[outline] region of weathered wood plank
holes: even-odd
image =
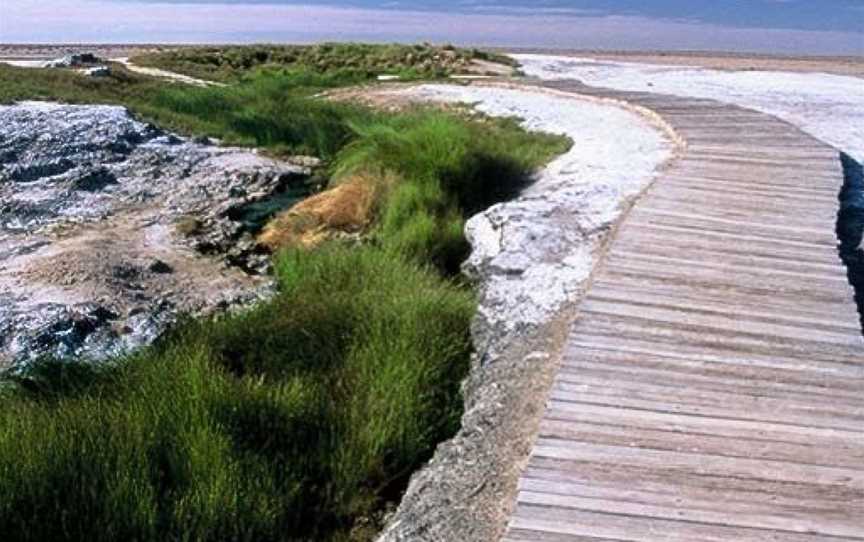
[[[755,529],[733,525],[679,521],[645,515],[615,513],[544,506],[521,502],[520,508],[511,523],[514,529],[537,531],[579,536],[591,536],[606,539],[646,542],[816,542],[862,541],[862,537],[838,537],[821,533],[803,533],[786,530]]]

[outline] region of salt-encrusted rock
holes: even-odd
[[[247,150],[212,146],[187,141],[134,119],[124,108],[111,106],[79,106],[28,102],[0,108],[0,365],[22,363],[42,355],[102,357],[152,342],[182,313],[200,314],[254,301],[272,291],[270,279],[255,272],[265,269],[268,260],[256,251],[248,222],[243,221],[245,206],[302,187],[309,174],[308,168],[268,159]]]

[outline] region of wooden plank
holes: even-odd
[[[503,540],[511,542],[628,542],[622,539],[606,538],[602,538],[591,536],[580,536],[523,529],[511,529]]]
[[[854,365],[805,359],[774,358],[733,351],[719,351],[703,348],[703,352],[710,351],[710,356],[699,353],[697,348],[681,349],[642,340],[637,341],[626,339],[617,343],[608,336],[583,334],[569,344],[560,372],[559,380],[579,382],[582,375],[601,374],[604,378],[616,380],[656,382],[662,380],[708,389],[721,389],[732,386],[741,393],[752,393],[758,396],[768,396],[784,391],[840,401],[860,398],[856,382],[862,370]]]
[[[732,438],[705,433],[651,429],[636,421],[634,425],[617,425],[606,422],[581,421],[547,418],[541,424],[538,436],[598,444],[647,448],[670,451],[696,451],[731,457],[748,457],[767,460],[800,462],[808,464],[855,468],[864,460],[861,439],[855,440],[849,439],[839,445],[846,453],[826,456],[823,449],[810,442],[799,444],[782,441],[778,442],[762,439],[756,441],[736,435]]]
[[[848,307],[846,300],[850,297],[850,293],[842,289],[842,285],[836,284],[829,290],[809,288],[801,281],[791,281],[768,280],[768,275],[753,277],[752,272],[748,278],[757,279],[746,283],[735,279],[735,277],[718,271],[691,276],[672,266],[647,268],[634,266],[607,268],[604,278],[608,283],[634,284],[646,286],[653,283],[668,285],[680,284],[682,288],[697,292],[701,289],[714,293],[725,292],[730,296],[749,296],[769,298],[774,297],[782,297],[790,300],[799,299],[803,303],[815,306],[820,304],[835,305],[842,311],[844,306]],[[849,314],[854,314],[855,307],[843,311]],[[698,293],[692,297],[698,299]]]
[[[602,463],[612,466],[625,465],[670,472],[682,472],[738,478],[760,479],[843,487],[858,493],[864,491],[864,471],[854,468],[832,467],[785,461],[771,461],[741,457],[728,457],[701,453],[675,452],[645,448],[632,448],[625,446],[612,446],[539,437],[534,447],[534,456],[560,460],[561,468],[567,470],[578,470],[580,463]]]
[[[664,255],[684,250],[706,251],[708,256],[719,258],[725,255],[744,256],[750,255],[754,257],[779,262],[785,265],[809,265],[824,266],[842,274],[844,269],[838,269],[839,256],[836,247],[823,247],[819,249],[798,247],[794,245],[779,245],[770,240],[757,238],[738,238],[735,243],[721,237],[701,235],[701,231],[669,236],[665,229],[658,230],[644,224],[640,231],[619,239],[610,253],[625,254],[637,250],[647,254],[657,254]]]
[[[837,537],[820,533],[803,533],[784,530],[770,530],[749,528],[722,524],[698,523],[646,516],[552,507],[520,502],[520,506],[511,523],[514,529],[548,532],[566,535],[598,537],[602,539],[623,540],[637,542],[816,542],[858,542],[864,539],[857,537]]]
[[[731,175],[726,172],[720,172],[716,174],[704,173],[696,175],[682,171],[674,170],[663,176],[664,184],[679,186],[683,185],[694,189],[701,188],[707,190],[731,189],[739,192],[743,191],[776,195],[813,195],[816,201],[823,201],[828,200],[837,203],[837,196],[841,185],[837,184],[839,180],[836,175],[819,176],[815,175],[807,175],[807,182],[794,184],[781,177],[760,176],[754,179],[752,175],[743,175],[737,176]],[[648,196],[658,191],[651,191]]]
[[[710,327],[714,329],[740,331],[744,333],[752,333],[755,329],[761,334],[798,341],[803,340],[822,342],[837,345],[847,345],[851,347],[864,346],[859,330],[829,330],[806,326],[803,322],[795,322],[784,320],[780,314],[772,320],[765,318],[747,318],[745,314],[727,310],[723,311],[695,310],[688,304],[664,305],[637,303],[630,301],[608,301],[592,297],[583,302],[581,310],[584,314],[597,313],[673,324],[685,320],[689,325]]]
[[[836,246],[837,240],[833,230],[828,231],[810,226],[798,226],[793,221],[785,224],[779,223],[773,223],[760,216],[751,217],[748,221],[708,217],[697,213],[690,207],[684,207],[680,210],[676,211],[656,209],[640,206],[632,213],[632,219],[636,220],[644,218],[645,222],[657,224],[667,224],[686,227],[699,230],[736,232],[744,230],[752,233],[756,232],[769,238],[803,240],[815,244],[827,246]]]
[[[528,480],[522,487],[518,502],[586,511],[607,512],[635,516],[648,516],[667,520],[709,524],[732,525],[759,529],[805,533],[817,532],[838,537],[854,537],[862,533],[857,518],[850,518],[847,513],[840,517],[834,517],[831,510],[818,510],[819,519],[813,519],[813,510],[784,509],[773,504],[757,503],[741,503],[733,498],[724,502],[718,500],[724,495],[710,494],[702,498],[690,493],[684,500],[681,496],[652,492],[641,493],[630,489],[623,492],[618,487],[610,489],[595,486],[583,486],[541,481]]]
[[[623,285],[613,285],[605,281],[598,281],[592,286],[588,299],[628,302],[641,304],[670,307],[682,306],[691,311],[720,314],[733,312],[740,317],[755,321],[771,322],[843,333],[855,333],[860,331],[860,324],[854,321],[854,313],[842,310],[834,311],[820,307],[805,307],[793,302],[785,303],[783,297],[754,300],[748,299],[731,298],[727,295],[701,295],[697,297],[686,295],[687,292],[673,288],[659,286],[647,289]]]
[[[636,381],[630,385],[614,384],[598,385],[589,383],[578,375],[570,382],[559,379],[551,391],[551,400],[605,406],[614,405],[642,411],[669,412],[706,417],[767,422],[780,422],[790,419],[803,426],[854,431],[864,427],[864,408],[859,404],[854,406],[851,401],[828,404],[824,399],[819,403],[802,399],[786,400],[761,396],[757,397],[744,393],[732,393],[690,388],[686,386],[668,387]],[[864,432],[862,432],[862,444],[864,444]]]
[[[708,352],[726,350],[736,351],[744,358],[754,355],[766,357],[771,356],[793,360],[806,360],[812,356],[818,359],[831,359],[848,367],[853,376],[860,377],[860,357],[854,349],[822,341],[790,338],[785,336],[763,334],[759,330],[731,329],[727,327],[692,323],[685,321],[671,323],[647,318],[617,316],[596,312],[582,311],[578,335],[606,336],[611,343],[632,338],[639,338],[668,346],[673,345],[696,347]]]
[[[733,420],[695,416],[676,413],[639,411],[618,406],[586,405],[552,400],[549,404],[548,415],[544,421],[557,421],[600,424],[630,428],[634,434],[640,429],[692,435],[705,435],[739,441],[741,446],[749,444],[755,451],[771,444],[788,445],[795,449],[810,446],[825,449],[836,449],[840,453],[852,453],[854,457],[861,453],[862,434],[842,430],[747,420]],[[847,461],[834,461],[838,458],[823,455],[822,464],[835,464],[855,469],[856,463]],[[761,457],[763,453],[753,452],[752,457]],[[532,465],[539,463],[532,461]]]
[[[607,260],[607,264],[623,270],[650,266],[655,269],[681,270],[682,274],[698,273],[703,276],[719,273],[725,276],[735,275],[738,279],[751,277],[762,286],[772,286],[786,284],[793,286],[800,285],[803,277],[807,277],[811,287],[824,284],[826,290],[837,291],[845,296],[852,291],[838,258],[834,258],[833,264],[804,262],[798,263],[750,255],[737,255],[733,253],[714,254],[715,258],[706,258],[706,252],[694,248],[678,251],[649,251],[646,244],[642,246],[626,252],[612,251]],[[682,268],[680,264],[685,264],[687,268]]]
[[[712,283],[697,277],[689,277],[685,279],[670,280],[668,273],[620,272],[610,270],[603,276],[598,278],[595,284],[601,287],[623,291],[639,290],[657,292],[662,292],[671,299],[680,300],[695,304],[705,301],[728,301],[730,305],[752,307],[773,311],[776,316],[802,314],[820,315],[820,319],[838,320],[848,324],[855,321],[855,307],[850,307],[844,294],[835,294],[827,295],[823,292],[791,293],[772,290],[761,285],[747,285],[729,281],[718,283]],[[811,297],[813,302],[801,303]]]
[[[750,243],[758,243],[765,247],[775,246],[780,251],[795,251],[799,254],[810,254],[812,258],[823,261],[837,258],[837,250],[836,246],[808,243],[797,240],[782,240],[770,237],[755,235],[749,232],[725,232],[698,230],[676,225],[664,225],[642,222],[636,224],[629,222],[621,227],[621,233],[628,233],[618,237],[610,252],[615,252],[618,246],[633,241],[637,242],[641,241],[640,236],[648,237],[655,236],[654,242],[665,241],[674,242],[678,240],[695,241],[702,243],[712,243],[718,247],[733,250],[738,246],[745,246]]]

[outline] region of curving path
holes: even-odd
[[[117,57],[109,60],[122,64],[131,71],[137,73],[167,80],[173,82],[181,83],[201,87],[223,87],[228,86],[224,83],[201,79],[171,71],[155,68],[140,66],[131,62],[130,58],[126,57]]]
[[[624,219],[573,326],[529,462],[521,476],[518,500],[505,541],[638,541],[643,542],[864,541],[864,346],[852,291],[836,249],[835,227],[842,170],[837,151],[776,117],[709,100],[597,89],[561,80],[550,87],[625,100],[655,110],[688,141],[688,150],[654,184]]]

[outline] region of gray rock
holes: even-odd
[[[168,264],[163,261],[158,259],[154,259],[148,266],[148,270],[153,273],[164,274],[168,274],[173,272],[173,268]]]
[[[252,201],[265,201],[306,184],[308,168],[264,158],[249,150],[217,147],[188,141],[136,120],[124,108],[111,106],[75,106],[26,101],[14,106],[0,106],[0,365],[20,364],[44,355],[98,359],[152,342],[182,314],[200,315],[245,305],[273,293],[272,280],[265,275],[270,262],[257,246],[242,210]]]
[[[89,77],[106,77],[111,75],[111,69],[107,66],[97,66],[83,70],[83,74]]]
[[[45,64],[45,67],[54,68],[72,68],[92,65],[105,61],[91,53],[73,53],[54,60],[50,61]]]

